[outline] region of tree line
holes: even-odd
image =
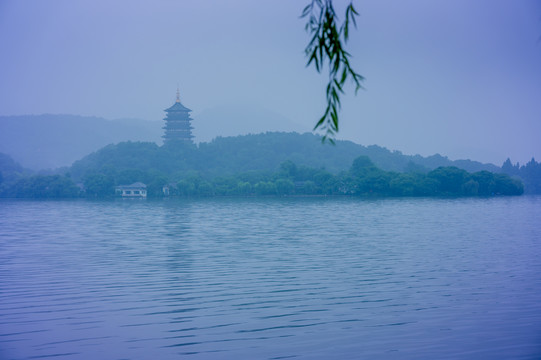
[[[486,171],[471,173],[455,167],[441,167],[427,173],[416,172],[402,173],[385,171],[376,167],[368,157],[362,156],[355,159],[350,169],[335,175],[321,169],[316,169],[297,165],[291,161],[282,162],[278,171],[268,174],[254,172],[241,174],[234,176],[205,179],[195,173],[170,186],[173,194],[181,196],[247,195],[333,195],[414,197],[415,196],[480,196],[503,195],[519,195],[523,193],[523,187],[520,181],[503,174],[497,174]]]
[[[511,160],[509,158],[502,164],[502,172],[510,176],[519,177],[521,178],[524,184],[525,190],[526,193],[535,194],[541,194],[541,163],[536,161],[533,157],[528,163],[521,166],[518,162],[516,164],[512,164]]]
[[[159,145],[146,142],[124,142],[107,146],[77,161],[71,166],[46,175],[36,175],[24,170],[7,156],[0,156],[0,196],[9,197],[46,198],[83,196],[90,197],[105,197],[113,195],[115,186],[141,182],[146,183],[149,196],[154,197],[162,196],[165,185],[172,196],[273,195],[363,195],[386,196],[466,196],[504,194],[539,191],[539,164],[534,160],[522,167],[506,162],[503,168],[507,175],[498,173],[503,169],[489,164],[482,164],[467,160],[453,162],[439,155],[429,157],[409,156],[374,145],[366,147],[346,141],[337,141],[336,146],[321,146],[321,138],[310,134],[282,133],[267,133],[215,139],[208,143]],[[524,180],[525,188],[518,179],[518,175]]]
[[[8,187],[3,187],[0,193],[3,197],[28,198],[64,198],[77,197],[100,198],[114,197],[115,186],[141,182],[146,184],[149,197],[165,197],[164,189],[167,189],[168,196],[188,197],[225,196],[281,196],[304,195],[336,195],[394,197],[519,195],[523,193],[522,182],[507,175],[482,171],[471,173],[456,167],[440,167],[427,173],[413,171],[404,173],[381,170],[366,156],[359,156],[353,162],[349,170],[334,174],[325,170],[298,165],[289,160],[282,163],[276,171],[254,170],[225,176],[208,177],[197,171],[191,170],[170,175],[155,170],[127,169],[121,170],[105,166],[99,171],[92,171],[82,177],[82,182],[77,184],[70,174],[62,175],[36,175],[23,178]]]

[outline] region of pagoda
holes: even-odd
[[[167,114],[164,120],[167,122],[163,128],[166,133],[162,136],[164,140],[164,144],[175,142],[183,142],[192,143],[193,136],[191,131],[193,128],[191,125],[191,120],[189,113],[191,110],[182,105],[180,101],[179,90],[177,87],[176,101],[172,106],[164,110]]]

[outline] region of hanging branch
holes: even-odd
[[[365,78],[354,71],[350,65],[350,54],[343,48],[349,37],[350,22],[356,27],[355,17],[359,15],[351,3],[346,7],[345,19],[342,25],[337,24],[338,19],[333,7],[332,0],[313,0],[303,10],[301,17],[308,18],[305,28],[312,36],[310,41],[305,50],[306,55],[309,59],[306,66],[310,66],[313,62],[319,74],[327,60],[329,64],[329,80],[326,90],[327,105],[324,114],[316,124],[313,130],[321,129],[325,132],[322,141],[328,140],[334,144],[334,136],[339,130],[339,121],[338,112],[341,106],[340,95],[344,93],[343,87],[349,78],[356,86],[355,94],[362,87],[361,83]]]

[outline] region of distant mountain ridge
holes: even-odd
[[[193,133],[197,142],[208,142],[219,136],[225,137],[252,134],[257,134],[267,132],[303,132],[303,126],[296,123],[290,119],[278,113],[256,105],[250,105],[228,104],[204,109],[200,112],[192,114],[194,119],[193,124],[194,128]]]
[[[163,122],[132,119],[109,120],[97,117],[70,115],[60,115],[44,114],[38,115],[0,116],[0,153],[7,154],[23,166],[32,170],[51,169],[70,165],[75,161],[92,152],[106,145],[123,141],[146,141],[157,142],[161,140]]]
[[[46,114],[42,115],[0,116],[0,153],[5,153],[26,168],[34,170],[65,167],[110,144],[115,144],[125,141],[137,141],[161,143],[163,122],[132,119],[110,120],[97,117]],[[337,172],[348,168],[353,160],[360,155],[367,155],[379,168],[390,171],[427,171],[440,166],[456,166],[471,172],[486,170],[499,173],[500,168],[492,164],[485,164],[470,160],[451,160],[438,154],[427,157],[416,155],[405,155],[398,151],[392,151],[376,145],[364,146],[348,141],[338,140],[336,146],[322,145],[319,137],[310,133],[301,134],[290,132],[269,132],[265,133],[224,137],[216,137],[212,141],[199,143],[199,147],[210,154],[216,152],[214,159],[216,168],[221,167],[220,162],[229,163],[225,159],[238,158],[239,169],[251,167],[256,168],[275,168],[282,160],[291,160],[301,165],[316,167],[324,167],[330,171]],[[194,126],[199,120],[208,126],[212,124],[203,117],[194,121]],[[253,156],[258,153],[267,154],[268,159]],[[265,120],[273,119],[273,114],[269,113]],[[282,119],[285,125],[288,119]]]

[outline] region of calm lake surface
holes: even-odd
[[[52,357],[60,359],[518,359],[541,359],[541,197],[526,196],[478,199],[396,199],[366,200],[355,198],[230,198],[160,201],[0,201],[0,359],[27,359]]]

